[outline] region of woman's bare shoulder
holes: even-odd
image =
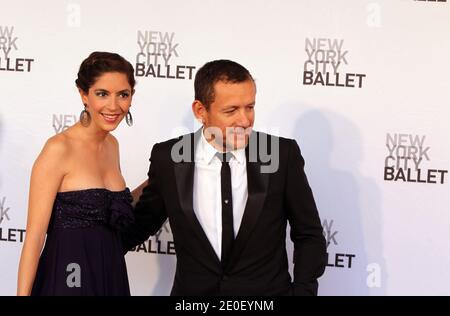
[[[70,151],[70,145],[68,137],[64,134],[60,133],[49,138],[44,145],[41,152],[36,160],[35,165],[50,164],[59,164],[62,168],[62,165],[66,159]]]

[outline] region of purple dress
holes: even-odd
[[[67,295],[84,296],[103,295],[126,296],[130,295],[124,252],[119,232],[134,221],[131,203],[132,198],[128,188],[122,191],[111,191],[101,188],[74,191],[57,192],[47,233],[47,237],[43,251],[41,255],[31,295]]]

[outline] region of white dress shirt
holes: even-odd
[[[194,186],[193,191],[193,206],[196,216],[219,259],[221,259],[222,233],[221,170],[222,163],[216,155],[217,151],[206,139],[202,130],[199,143],[196,147],[195,158]],[[247,175],[246,164],[245,149],[240,149],[231,151],[232,157],[229,162],[231,171],[232,189],[233,218],[234,236],[236,237],[241,223],[248,196]]]

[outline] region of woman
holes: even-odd
[[[135,83],[133,66],[120,55],[104,52],[94,52],[81,64],[76,82],[84,107],[78,123],[49,139],[34,164],[31,174],[27,231],[19,266],[18,287],[18,295],[130,295],[125,261],[119,231],[133,220],[130,191],[126,186],[120,170],[118,141],[109,133],[114,130],[125,116],[128,125],[133,125],[130,109]],[[41,253],[45,239],[45,247]]]

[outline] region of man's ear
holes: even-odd
[[[194,115],[198,121],[202,124],[206,123],[205,122],[206,114],[207,110],[203,103],[202,102],[198,100],[194,100],[193,104],[192,105],[192,110]]]

